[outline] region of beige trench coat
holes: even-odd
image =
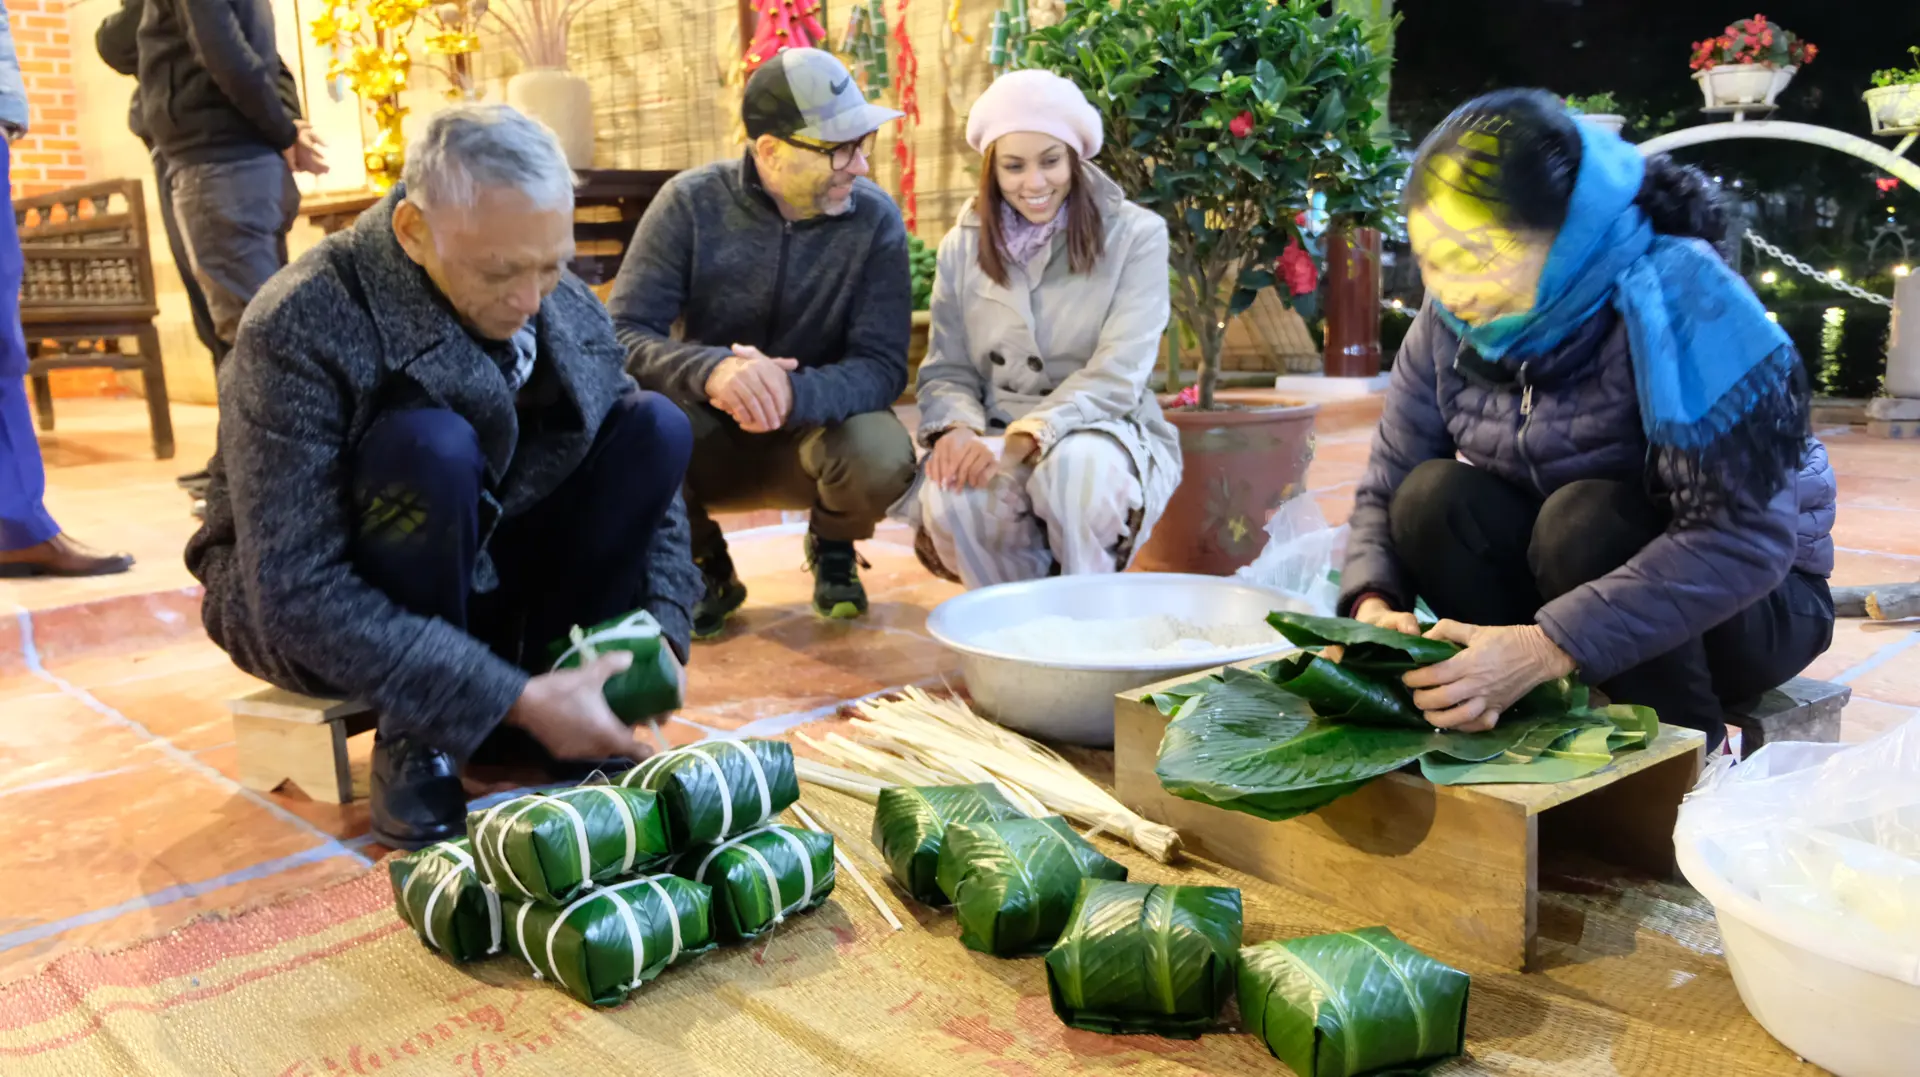
[[[1182,459],[1177,435],[1148,386],[1170,312],[1167,228],[1160,216],[1127,201],[1117,184],[1089,164],[1087,193],[1098,199],[1105,224],[1105,253],[1090,273],[1080,276],[1069,271],[1064,232],[1026,266],[1008,265],[1009,286],[996,285],[978,269],[979,222],[970,201],[941,244],[932,301],[929,349],[918,375],[919,441],[924,448],[948,428],[964,427],[991,437],[1020,432],[1034,436],[1043,455],[1066,434],[1091,430],[1111,435],[1127,450],[1141,481],[1144,505],[1132,548],[1143,545],[1181,479]],[[896,506],[911,523],[919,524],[919,483]]]

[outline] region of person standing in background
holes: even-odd
[[[101,554],[65,534],[42,504],[46,478],[23,384],[28,368],[26,344],[18,307],[23,274],[23,259],[14,216],[10,213],[0,215],[0,578],[41,575],[76,576],[124,572],[134,560],[126,553]],[[29,107],[6,12],[0,8],[0,129],[6,137],[0,144],[0,173],[10,203],[10,144],[26,134],[29,124]]]
[[[273,12],[267,0],[126,0],[126,6],[140,9],[136,41],[138,132],[150,140],[157,168],[165,166],[163,212],[170,208],[210,317],[216,365],[232,345],[243,311],[265,282],[288,263],[287,236],[297,216],[300,196],[293,172],[326,173],[322,144],[303,120],[293,82],[277,52]],[[182,484],[197,494],[204,490],[206,471],[182,477]],[[126,8],[109,20],[126,18]]]

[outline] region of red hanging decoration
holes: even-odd
[[[752,0],[757,17],[753,39],[744,53],[745,70],[749,75],[768,59],[787,48],[817,47],[827,35],[817,16],[819,0]]]
[[[915,190],[917,156],[912,145],[911,129],[920,122],[917,100],[917,60],[907,32],[908,14],[908,0],[899,0],[897,17],[893,31],[898,57],[900,99],[898,107],[904,115],[897,132],[894,150],[896,160],[900,168],[900,200],[905,228],[910,235],[915,232],[917,221],[917,196]]]

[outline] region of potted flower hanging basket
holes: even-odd
[[[1570,95],[1565,99],[1568,110],[1579,116],[1582,121],[1600,129],[1616,134],[1622,133],[1627,120],[1615,95],[1609,91],[1584,96]]]
[[[1875,72],[1872,78],[1874,88],[1865,92],[1863,99],[1869,108],[1874,134],[1906,134],[1920,129],[1920,45],[1908,49],[1916,58],[1914,66],[1904,69],[1888,69]]]
[[[1800,66],[1817,56],[1817,47],[1758,14],[1727,26],[1722,35],[1694,43],[1690,66],[1709,109],[1732,109],[1744,106],[1771,109]]]

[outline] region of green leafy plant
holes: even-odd
[[[910,233],[908,239],[913,311],[924,311],[930,309],[930,301],[937,265],[937,251]]]
[[[1920,84],[1920,46],[1913,46],[1907,51],[1915,57],[1914,66],[1907,68],[1889,68],[1876,71],[1871,77],[1872,86],[1876,88],[1904,85]]]
[[[1227,319],[1250,306],[1259,290],[1274,284],[1276,262],[1298,231],[1294,216],[1307,208],[1313,191],[1323,193],[1334,226],[1390,227],[1406,164],[1375,103],[1383,99],[1391,58],[1373,45],[1377,28],[1350,13],[1322,14],[1315,0],[1251,3],[1240,0],[1069,0],[1062,22],[1029,34],[1027,61],[1076,81],[1103,115],[1108,139],[1099,162],[1136,202],[1162,215],[1170,230],[1174,314],[1192,333],[1200,352],[1198,407],[1211,409]]]
[[[1578,95],[1570,95],[1565,98],[1566,106],[1570,111],[1585,115],[1622,115],[1622,108],[1616,96],[1610,90],[1600,93],[1582,96]]]

